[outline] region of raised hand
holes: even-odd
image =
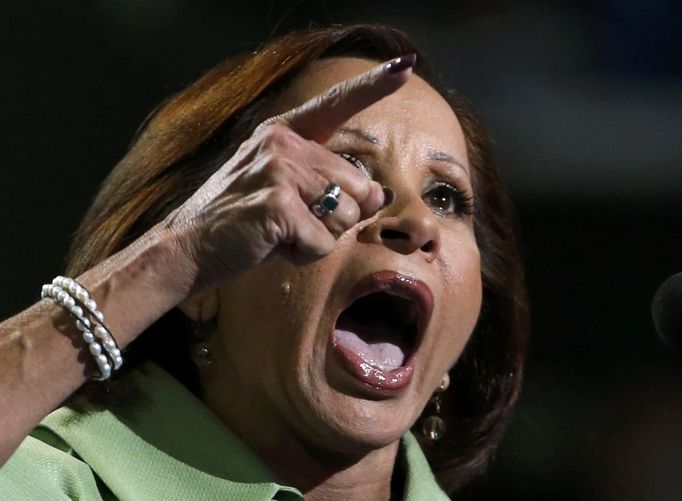
[[[415,56],[407,56],[379,65],[368,72],[343,82],[296,108],[267,120],[257,127],[250,138],[243,143],[233,157],[227,162],[185,203],[168,217],[165,224],[173,233],[187,260],[186,271],[192,275],[193,293],[207,286],[218,286],[276,254],[296,264],[305,264],[328,254],[332,251],[339,236],[361,220],[373,216],[383,205],[384,197],[381,186],[323,146],[345,122],[357,113],[400,88],[409,79]],[[319,217],[310,210],[332,181],[340,186],[339,205],[333,212]]]

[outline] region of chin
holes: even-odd
[[[415,406],[408,406],[408,402],[398,402],[393,400],[360,398],[339,392],[330,387],[317,392],[322,398],[311,401],[313,420],[318,424],[306,423],[317,428],[322,442],[327,449],[331,446],[336,453],[353,455],[364,454],[387,447],[399,441],[404,434],[410,430],[420,413]]]
[[[367,450],[375,450],[389,446],[400,440],[403,436],[411,427],[413,421],[405,422],[402,419],[398,420],[392,415],[383,414],[372,419],[363,421],[357,420],[346,431],[345,436],[348,441]]]

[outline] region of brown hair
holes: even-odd
[[[67,274],[76,276],[123,248],[185,201],[236,149],[259,122],[267,118],[268,105],[295,75],[315,59],[337,56],[355,56],[382,61],[413,52],[419,54],[415,72],[438,89],[425,58],[404,33],[381,25],[353,25],[311,29],[291,33],[266,44],[261,50],[227,60],[166,102],[145,121],[127,154],[108,176],[77,232],[69,254]],[[444,397],[443,413],[447,423],[446,437],[434,444],[421,443],[437,478],[447,492],[453,491],[484,470],[503,433],[520,390],[528,326],[523,273],[517,249],[510,203],[492,162],[490,142],[467,102],[455,92],[441,92],[455,111],[465,135],[477,199],[475,232],[482,259],[483,305],[476,329],[451,374],[452,384]],[[198,375],[186,352],[186,331],[181,315],[173,309],[128,346],[126,371],[142,360],[153,358],[194,391],[198,390]],[[86,385],[83,390],[93,402],[106,402],[131,390],[118,388],[114,385]],[[162,353],[148,348],[162,334],[166,348]]]

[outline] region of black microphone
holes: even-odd
[[[682,272],[674,275],[667,279],[659,288],[654,296],[652,304],[652,315],[654,324],[660,336],[667,345],[680,357],[682,357]]]

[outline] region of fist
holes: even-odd
[[[230,279],[276,255],[296,264],[306,264],[332,252],[340,235],[363,219],[372,217],[383,205],[384,197],[381,187],[341,157],[327,149],[325,145],[340,127],[355,114],[400,88],[410,76],[415,56],[407,56],[378,66],[366,73],[340,83],[300,106],[263,122],[239,148],[235,155],[220,168],[181,206],[169,215],[164,223],[186,262],[180,268],[191,274],[192,293],[209,286],[220,286]],[[336,209],[324,215],[316,215],[312,210],[332,181],[341,188]]]

